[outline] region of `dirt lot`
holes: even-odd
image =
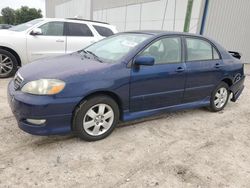
[[[128,123],[117,128],[110,137],[104,140],[90,143],[79,140],[71,135],[67,136],[37,137],[24,133],[19,129],[7,103],[6,94],[6,87],[9,80],[0,80],[0,181],[0,187],[108,187],[205,187],[250,187],[250,66],[246,66],[246,87],[240,99],[235,103],[230,102],[226,108],[220,113],[212,113],[204,109],[188,110],[175,113],[170,113],[144,121]]]

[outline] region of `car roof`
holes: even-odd
[[[124,33],[131,33],[144,34],[148,34],[156,36],[170,35],[174,35],[189,36],[195,36],[204,38],[208,39],[208,38],[201,35],[191,33],[183,32],[168,31],[160,30],[134,30],[132,31],[121,32]]]
[[[110,25],[108,24],[110,23],[99,21],[86,19],[74,18],[73,18],[67,18],[65,19],[70,20],[83,21],[89,22],[98,23]]]
[[[78,22],[87,23],[91,23],[96,24],[94,23],[104,25],[108,27],[110,24],[105,22],[98,21],[85,19],[73,18],[45,18],[42,20],[49,21],[65,21],[72,22],[76,22],[80,23]]]

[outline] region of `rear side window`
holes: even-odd
[[[186,39],[187,49],[187,60],[190,61],[195,61],[208,60],[219,59],[219,55],[216,49],[208,42],[204,40],[193,38],[188,38]]]
[[[67,23],[67,36],[82,36],[84,37],[93,36],[93,34],[89,28],[86,24],[76,23]]]
[[[220,59],[220,57],[217,50],[213,47],[213,58],[216,59]]]
[[[112,30],[108,28],[100,26],[94,25],[93,26],[100,35],[106,37],[110,36],[114,34]]]

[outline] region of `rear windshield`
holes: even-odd
[[[110,36],[114,34],[112,30],[108,28],[100,26],[94,25],[93,26],[100,35],[106,37]]]

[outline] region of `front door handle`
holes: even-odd
[[[178,67],[176,70],[176,72],[182,72],[186,70],[182,67]]]
[[[64,40],[59,39],[57,40],[55,41],[57,42],[64,42]]]

